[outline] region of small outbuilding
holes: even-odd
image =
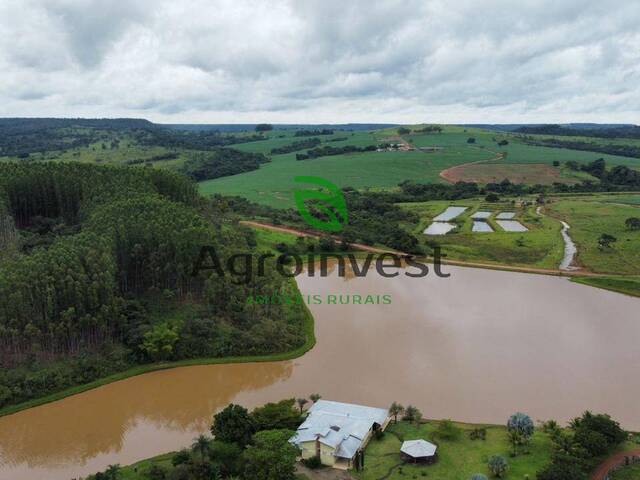
[[[405,462],[420,463],[424,463],[429,464],[434,463],[437,457],[436,456],[437,446],[425,440],[420,439],[416,440],[405,441],[400,448],[402,457]]]

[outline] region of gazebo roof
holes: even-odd
[[[402,444],[401,448],[401,452],[413,458],[417,458],[428,457],[434,456],[436,452],[437,446],[425,440],[420,439],[418,440],[414,440],[406,441]]]

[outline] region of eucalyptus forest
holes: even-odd
[[[11,405],[112,374],[138,364],[203,357],[254,355],[288,351],[305,343],[303,328],[306,313],[301,306],[251,306],[243,300],[252,294],[294,287],[268,264],[265,275],[240,285],[205,270],[193,277],[193,263],[203,245],[213,246],[221,257],[256,248],[252,235],[231,220],[213,203],[198,195],[196,187],[188,178],[166,170],[137,167],[96,166],[77,163],[24,163],[0,163],[0,239],[3,265],[0,278],[0,406]]]

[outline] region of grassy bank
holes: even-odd
[[[202,358],[140,365],[118,373],[97,380],[89,383],[76,386],[39,398],[13,405],[0,409],[0,417],[18,412],[23,410],[59,400],[111,383],[147,373],[162,370],[180,367],[200,365],[269,362],[290,360],[302,356],[315,345],[314,320],[312,315],[307,306],[303,304],[304,314],[304,321],[303,328],[306,342],[297,349],[287,352],[258,356],[241,356],[218,358]]]
[[[578,283],[608,290],[633,296],[640,297],[640,277],[575,277],[571,280]]]

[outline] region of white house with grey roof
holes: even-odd
[[[364,449],[374,431],[380,429],[384,430],[388,424],[390,417],[388,410],[384,409],[324,400],[319,400],[308,410],[308,416],[305,421],[297,430],[296,434],[289,441],[299,448],[303,459],[319,456],[322,464],[337,468],[351,468],[357,453]]]

